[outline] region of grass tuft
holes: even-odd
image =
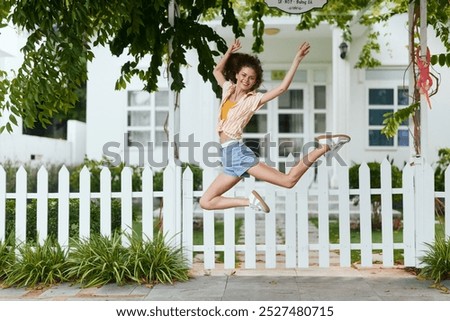
[[[442,234],[437,234],[434,243],[426,243],[427,249],[426,254],[421,258],[421,263],[425,265],[420,271],[419,276],[429,279],[434,280],[435,283],[439,283],[444,280],[450,277],[450,237],[445,238]]]
[[[64,273],[67,265],[67,253],[62,249],[58,243],[49,237],[42,245],[38,244],[34,245],[28,244],[24,244],[17,246],[17,254],[14,261],[7,266],[5,270],[6,277],[4,283],[8,286],[26,287],[47,286],[66,281]]]

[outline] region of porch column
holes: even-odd
[[[164,218],[163,231],[167,240],[175,246],[181,246],[181,230],[182,214],[181,209],[182,205],[181,176],[181,171],[179,155],[180,114],[179,97],[178,93],[171,88],[172,82],[171,72],[168,72],[168,95],[169,113],[167,125],[168,131],[168,164],[164,172]],[[171,0],[168,9],[168,15],[169,23],[173,26],[176,13],[175,10],[176,0]],[[172,53],[172,38],[169,41],[169,57]],[[171,60],[168,69],[170,69]]]
[[[349,89],[350,85],[350,66],[348,54],[345,57],[341,58],[340,44],[343,43],[343,33],[341,29],[332,26],[332,91],[331,106],[332,108],[331,119],[328,123],[328,130],[330,130],[334,133],[349,133],[348,119],[349,115],[350,95]],[[338,164],[333,161],[333,170],[330,182],[332,186],[336,186],[338,182],[336,168]],[[347,161],[348,159],[348,148],[343,148],[338,152],[341,158]],[[350,43],[346,44],[350,47]]]

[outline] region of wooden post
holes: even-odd
[[[58,176],[58,238],[58,242],[61,247],[69,247],[69,218],[70,184],[70,177],[68,169],[64,165],[60,170]]]
[[[132,233],[132,172],[130,167],[124,167],[121,173],[121,229],[123,233],[122,236],[122,246],[129,246],[130,242],[128,238]]]
[[[393,203],[392,196],[393,198],[392,181],[392,168],[390,162],[385,158],[381,165],[381,213],[382,235],[382,250],[383,266],[388,267],[393,267],[394,263],[394,249],[393,242],[394,244],[393,233],[393,210],[392,212]]]
[[[80,188],[79,211],[79,235],[81,239],[88,239],[90,236],[90,199],[91,199],[90,195],[91,191],[90,180],[90,173],[87,167],[84,165],[80,173]]]
[[[37,221],[36,226],[38,234],[38,242],[42,245],[47,237],[48,233],[48,173],[44,166],[41,166],[38,172],[37,179]]]
[[[6,173],[3,167],[0,164],[0,242],[1,242],[5,241],[6,233]]]
[[[330,249],[329,242],[330,244],[329,231],[329,184],[328,169],[326,161],[322,161],[318,168],[318,213],[319,245],[319,267],[329,267],[330,263]]]
[[[144,170],[142,174],[142,193],[143,191],[142,200],[142,234],[143,240],[152,240],[154,235],[153,230],[154,226],[153,221],[153,203],[154,205],[153,196],[153,172],[149,166],[145,166]]]
[[[111,221],[112,223],[111,206],[112,202],[111,199],[112,195],[111,182],[111,173],[108,167],[104,167],[101,171],[100,176],[100,231],[101,235],[109,237],[111,234]]]
[[[372,252],[372,215],[371,194],[370,187],[371,189],[370,170],[367,164],[363,162],[359,169],[359,179],[360,201],[360,232],[361,254],[361,265],[364,267],[371,267],[373,263]]]
[[[20,167],[16,174],[16,202],[15,206],[16,212],[16,218],[15,225],[16,223],[15,232],[16,240],[19,244],[26,242],[26,226],[27,204],[27,173],[23,166]]]

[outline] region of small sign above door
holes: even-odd
[[[304,13],[316,8],[322,8],[326,4],[328,0],[265,0],[266,4],[270,7],[274,7],[279,9],[285,12],[293,14],[297,14]]]

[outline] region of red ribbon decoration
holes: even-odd
[[[416,61],[418,66],[419,72],[417,83],[417,87],[419,90],[420,94],[426,95],[425,96],[430,109],[431,109],[431,104],[429,96],[429,91],[433,84],[433,81],[429,71],[430,63],[430,57],[431,57],[429,48],[427,48],[427,53],[425,58],[420,56],[420,47],[418,47],[416,51]]]

